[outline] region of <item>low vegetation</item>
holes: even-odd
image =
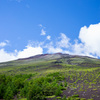
[[[95,63],[89,59],[87,64],[87,59],[85,62],[84,59],[80,59],[80,62],[78,57],[78,59],[73,58],[69,60],[70,59],[64,58],[60,58],[62,59],[56,59],[47,61],[43,61],[38,63],[36,62],[37,63],[23,64],[22,65],[18,64],[18,65],[13,62],[11,62],[15,64],[12,66],[11,67],[8,63],[5,67],[1,66],[0,67],[0,99],[9,100],[99,100],[100,98],[100,70],[99,63],[100,62],[95,59],[93,60],[97,61],[96,63]]]

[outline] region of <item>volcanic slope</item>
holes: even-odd
[[[0,99],[8,100],[12,99],[17,100],[46,100],[44,99],[51,100],[100,100],[100,60],[98,59],[93,58],[85,56],[72,55],[59,53],[55,53],[57,54],[47,54],[37,55],[32,57],[20,59],[13,61],[8,62],[0,63]]]

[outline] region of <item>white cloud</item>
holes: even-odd
[[[47,53],[54,53],[60,52],[64,51],[60,48],[53,45],[55,44],[53,42],[49,42],[51,43],[46,44],[44,48],[48,49],[47,50]]]
[[[4,40],[6,41],[0,43],[0,47],[4,47],[4,46],[8,45],[9,41],[8,40]]]
[[[0,47],[2,47],[6,46],[6,43],[5,42],[1,42],[0,45]]]
[[[45,32],[43,28],[41,31],[41,35],[46,35],[46,30]]]
[[[51,40],[51,36],[49,34],[47,37],[47,40]]]
[[[70,37],[69,39],[64,33],[61,33],[60,40],[56,42],[56,48],[55,46],[51,47],[54,49],[52,50],[51,48],[51,51],[54,51],[55,52],[57,47],[58,49],[59,47],[59,51],[61,50],[62,53],[68,53],[70,54],[81,55],[95,57],[100,57],[100,23],[92,25],[91,25],[88,27],[85,26],[81,28],[79,34],[79,38],[77,40],[73,40],[75,41],[73,45],[70,41]],[[52,45],[55,44],[54,42]],[[78,41],[79,39],[80,41],[80,42]],[[50,52],[50,50],[48,51]]]
[[[18,54],[18,58],[25,58],[36,55],[41,54],[43,53],[43,49],[40,47],[34,47],[28,46],[24,49],[22,50],[24,51],[19,51]]]
[[[73,54],[77,54],[82,55],[80,54],[84,53],[84,45],[82,43],[78,43],[78,40],[75,40],[75,44],[73,45],[72,46],[73,50],[72,48],[73,52]]]
[[[5,49],[0,49],[0,62],[4,62],[17,59],[16,55],[14,54],[16,53],[9,53],[4,50]]]
[[[89,27],[83,26],[85,27],[82,27],[79,34],[79,38],[84,45],[84,49],[86,50],[83,50],[89,54],[96,55],[100,57],[100,23],[98,24],[90,25]]]
[[[55,53],[59,52],[66,53],[70,53],[68,50],[71,45],[69,41],[71,40],[63,33],[62,34],[61,32],[60,37],[58,37],[57,41],[54,41],[53,43],[53,41],[48,44],[47,44],[45,48],[47,48],[47,52],[50,53]]]
[[[43,50],[40,46],[36,47],[32,47],[31,45],[27,45],[29,46],[25,46],[27,47],[21,51],[14,50],[16,51],[12,52],[8,52],[3,49],[0,49],[0,62],[4,62],[14,60],[21,58],[26,58],[32,56],[39,55],[37,54],[42,54],[43,52]]]
[[[59,36],[60,40],[61,41],[57,41],[57,46],[61,48],[63,47],[64,48],[68,48],[70,45],[70,41],[69,43],[70,39],[63,33],[62,32],[60,38]]]
[[[64,51],[60,48],[54,48],[53,46],[49,46],[48,51],[46,52],[51,53],[56,53]]]
[[[76,41],[72,44],[70,41],[70,37],[69,39],[64,33],[61,33],[61,37],[60,35],[59,40],[55,41],[57,42],[53,42],[50,44],[48,44],[46,48],[48,49],[47,52],[50,53],[55,53],[59,52],[72,54],[77,55],[81,55],[93,57],[98,57],[96,56],[100,57],[100,45],[99,47],[100,41],[100,24],[95,24],[97,25],[91,25],[87,28],[86,26],[82,27],[79,34],[79,39],[73,41]],[[81,42],[77,41],[80,40],[81,40]]]

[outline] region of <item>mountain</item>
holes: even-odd
[[[98,59],[86,56],[71,55],[67,54],[57,53],[53,54],[43,54],[34,56],[27,58],[23,58],[13,61],[6,62],[2,63],[0,63],[0,68],[3,67],[15,66],[26,65],[38,63],[47,62],[49,61],[55,63],[59,63],[60,62],[64,64],[76,65],[81,66],[85,66],[83,67],[88,66],[86,67],[100,66],[100,60]]]
[[[44,54],[33,56],[28,58],[24,58],[12,61],[1,63],[0,64],[0,99],[11,100],[9,99],[28,100],[54,100],[52,99],[59,100],[100,100],[100,59],[98,59],[86,56],[73,55],[58,53],[54,53],[56,54]]]

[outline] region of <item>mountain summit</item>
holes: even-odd
[[[16,66],[22,65],[26,65],[38,63],[44,62],[48,62],[49,61],[54,63],[55,61],[56,63],[56,64],[60,62],[61,63],[73,65],[83,66],[87,66],[90,67],[96,65],[94,66],[99,66],[100,62],[100,60],[98,59],[86,56],[73,55],[58,53],[54,53],[56,54],[42,54],[34,56],[27,58],[23,58],[13,61],[6,62],[4,63],[0,63],[0,67],[7,66],[14,66],[18,65]]]

